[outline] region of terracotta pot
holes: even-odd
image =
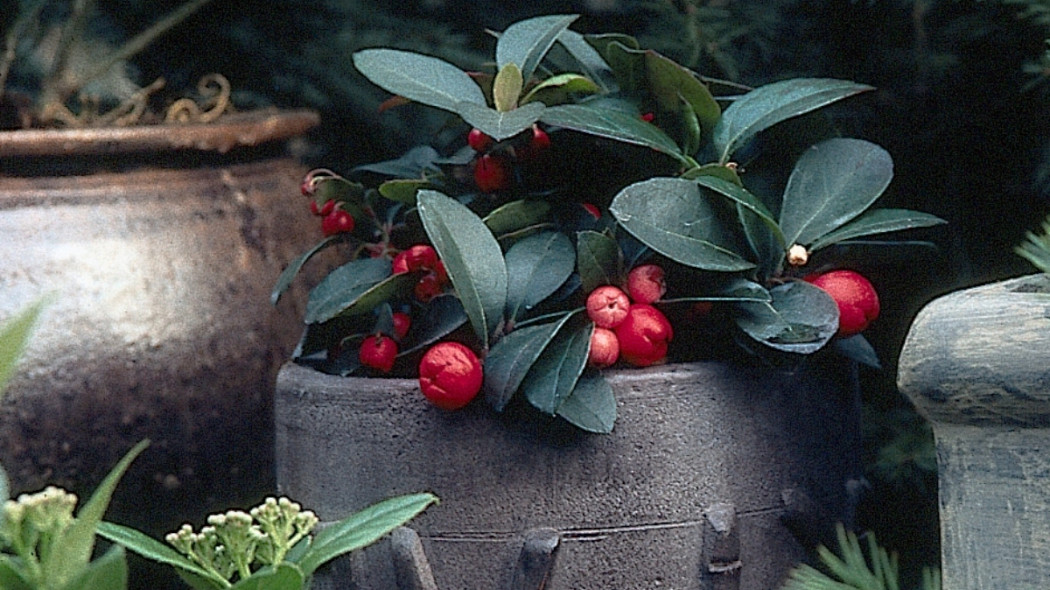
[[[1041,274],[1008,280],[952,293],[930,303],[915,318],[899,358],[898,385],[932,424],[938,454],[943,581],[945,589],[959,590],[997,588],[1050,588],[1050,559],[1046,550],[1050,539],[1050,458],[1050,275]]]
[[[479,401],[458,412],[441,411],[424,401],[415,380],[332,377],[291,363],[280,371],[275,402],[278,488],[330,522],[396,493],[431,491],[441,500],[390,540],[338,561],[317,576],[314,588],[433,588],[422,582],[431,575],[437,588],[545,588],[549,590],[670,587],[679,590],[718,588],[773,589],[804,554],[804,546],[784,522],[807,523],[810,533],[850,518],[849,481],[860,474],[858,419],[850,370],[793,373],[711,362],[609,372],[609,378],[618,400],[619,419],[610,435],[583,434],[562,422],[497,415]]]
[[[313,112],[264,112],[226,117],[217,124],[110,129],[1,132],[0,144],[0,318],[9,317],[42,296],[51,299],[0,409],[0,459],[17,492],[53,483],[86,493],[133,443],[148,437],[153,443],[121,483],[109,517],[160,532],[189,517],[202,518],[205,509],[256,498],[272,488],[272,387],[277,370],[298,340],[305,290],[293,292],[274,309],[268,292],[285,264],[319,239],[319,223],[308,214],[298,191],[305,167],[287,151],[287,143],[318,123]]]

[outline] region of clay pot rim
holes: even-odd
[[[168,151],[173,149],[225,153],[237,147],[248,147],[291,138],[302,134],[318,125],[321,120],[317,112],[305,109],[285,110],[266,109],[228,114],[211,123],[158,124],[123,127],[68,129],[35,129],[0,131],[0,157],[27,156],[97,155]]]

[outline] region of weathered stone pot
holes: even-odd
[[[609,373],[620,415],[612,435],[583,434],[560,423],[498,416],[479,401],[458,412],[444,412],[423,401],[416,380],[341,378],[289,363],[280,371],[275,402],[278,488],[331,522],[388,496],[426,490],[442,499],[390,540],[338,561],[315,581],[318,588],[456,589],[465,588],[545,588],[549,590],[672,588],[679,590],[719,588],[773,589],[804,554],[803,546],[784,522],[809,522],[813,531],[850,516],[849,481],[859,474],[856,399],[849,373],[785,372],[705,362]]]
[[[28,350],[0,408],[0,461],[11,477],[14,491],[35,489],[50,483],[88,492],[132,444],[148,436],[153,444],[121,482],[109,517],[161,532],[206,509],[254,499],[272,488],[272,392],[277,370],[300,336],[303,292],[294,292],[275,309],[268,294],[283,266],[317,240],[320,230],[297,197],[304,167],[288,150],[288,142],[319,123],[315,113],[298,111],[231,115],[211,124],[164,125],[105,129],[0,132],[0,319],[11,316],[42,296],[50,298]]]
[[[932,424],[938,454],[943,580],[946,590],[1002,588],[1027,589],[1050,588],[1050,366],[1050,276],[1041,273],[951,293],[928,304],[914,320],[899,359],[898,386]]]

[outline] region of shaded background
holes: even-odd
[[[170,88],[191,88],[203,74],[219,71],[233,83],[238,104],[317,108],[323,116],[322,127],[310,136],[308,163],[344,171],[356,164],[393,157],[414,144],[430,142],[442,126],[442,115],[412,106],[380,114],[376,108],[387,96],[353,71],[349,56],[360,47],[389,46],[439,55],[464,68],[481,68],[494,43],[484,29],[500,30],[520,18],[553,13],[582,13],[574,29],[581,32],[625,32],[703,74],[754,85],[795,76],[833,76],[873,85],[878,89],[836,108],[843,133],[877,142],[893,155],[897,173],[882,204],[928,211],[949,220],[949,225],[915,236],[933,242],[934,248],[902,249],[877,265],[853,252],[882,295],[883,316],[867,334],[884,362],[884,371],[863,370],[868,416],[869,487],[862,502],[859,527],[874,529],[883,543],[900,551],[907,575],[939,561],[934,460],[928,432],[894,388],[896,358],[911,319],[927,300],[950,290],[1034,270],[1011,250],[1050,210],[1049,61],[1043,56],[1050,31],[1050,1],[860,0],[602,0],[513,2],[461,0],[351,1],[216,0],[133,61],[142,83],[164,76]],[[99,8],[107,20],[103,35],[115,38],[140,29],[180,3],[176,1],[99,0]],[[763,149],[775,152],[778,141],[774,132]],[[11,10],[2,9],[0,25],[10,23]]]

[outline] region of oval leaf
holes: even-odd
[[[454,112],[457,104],[466,103],[485,106],[486,102],[482,90],[467,73],[444,60],[411,52],[391,49],[367,49],[353,53],[353,62],[356,68],[373,83],[387,91],[419,103]]]
[[[899,209],[876,209],[867,211],[852,221],[817,239],[810,246],[810,250],[814,251],[842,241],[860,237],[878,234],[932,226],[946,223],[946,221],[933,215],[916,211]]]
[[[701,127],[703,136],[709,135],[720,120],[721,110],[707,86],[698,79],[694,73],[668,58],[654,51],[650,50],[645,52],[645,65],[650,91],[655,97],[662,110],[671,112],[679,110],[681,101],[688,110],[690,117]],[[692,154],[694,150],[687,150],[686,153]]]
[[[523,380],[521,387],[529,402],[539,410],[549,415],[554,415],[565,399],[570,395],[585,367],[588,356],[591,336],[594,326],[592,321],[572,323],[561,328],[530,369]]]
[[[601,434],[606,434],[612,432],[617,415],[617,407],[614,393],[610,385],[600,374],[582,376],[572,393],[558,408],[557,415],[574,425],[586,431]]]
[[[491,349],[485,360],[484,383],[487,401],[497,411],[502,411],[518,389],[531,368],[562,326],[572,317],[571,313],[557,321],[546,324],[522,327],[511,332],[498,341]]]
[[[496,48],[496,66],[501,70],[508,64],[517,64],[525,81],[531,78],[537,67],[561,33],[574,21],[578,18],[578,15],[549,15],[523,20],[510,25],[499,37]]]
[[[407,355],[426,347],[436,342],[455,331],[467,322],[468,318],[459,299],[449,293],[434,298],[428,303],[421,319],[413,323],[410,333],[412,339],[410,347],[401,351],[400,355]]]
[[[469,124],[479,129],[497,141],[509,138],[531,127],[536,121],[540,120],[541,115],[545,110],[545,104],[538,102],[532,102],[515,109],[506,112],[502,112],[485,106],[471,103],[457,103],[454,110]]]
[[[646,146],[681,160],[683,157],[675,141],[657,127],[642,120],[635,114],[603,108],[600,103],[583,103],[552,106],[544,110],[540,118],[544,123],[637,145]]]
[[[524,229],[541,223],[546,220],[550,209],[550,204],[546,201],[538,199],[523,199],[504,204],[491,212],[482,219],[494,235],[499,236]]]
[[[308,324],[327,321],[342,313],[367,291],[390,276],[391,264],[389,260],[366,258],[352,261],[337,268],[330,273],[310,292],[303,320]]]
[[[554,293],[571,275],[575,267],[575,250],[567,236],[559,232],[544,232],[523,239],[515,244],[508,250],[505,260],[508,278],[506,317],[511,320],[518,319],[525,312]]]
[[[623,269],[623,258],[622,253],[615,239],[605,234],[592,231],[586,231],[577,233],[577,266],[581,281],[582,290],[587,293],[602,285],[619,284]]]
[[[555,105],[569,102],[574,94],[593,94],[598,92],[602,89],[592,80],[578,74],[566,73],[550,77],[532,88],[529,92],[520,102],[524,104],[533,101],[540,101],[547,105]]]
[[[501,67],[495,78],[492,91],[494,105],[497,111],[504,112],[510,111],[517,107],[523,86],[522,72],[515,63],[509,63]]]
[[[674,178],[654,178],[625,187],[613,200],[610,210],[623,227],[647,246],[679,263],[696,268],[719,271],[739,271],[751,268],[755,265],[741,257],[730,245],[734,240],[726,231],[714,207],[695,182]]]
[[[893,177],[893,163],[889,154],[877,144],[858,139],[834,138],[820,143],[810,148],[799,158],[786,186],[780,214],[780,225],[787,245],[799,244],[808,245],[863,213],[883,193]]]
[[[776,286],[770,290],[771,299],[769,303],[741,302],[736,305],[742,313],[735,318],[738,326],[754,339],[774,349],[803,354],[810,354],[822,348],[837,332],[839,316],[838,307],[834,300],[823,290],[803,281],[793,281]]]
[[[450,278],[477,336],[485,343],[499,325],[506,305],[508,279],[505,264],[499,244],[480,218],[468,208],[452,198],[434,190],[421,190],[417,196],[418,210],[426,232],[444,264]]]
[[[760,132],[782,121],[811,111],[856,94],[873,89],[869,86],[843,80],[827,79],[791,79],[758,87],[732,103],[724,112],[713,133],[713,142],[720,163],[725,164],[736,150]]]
[[[756,197],[740,185],[714,175],[701,175],[694,179],[696,183],[717,193],[728,198],[757,216],[783,244],[784,237],[777,222],[761,200]]]

